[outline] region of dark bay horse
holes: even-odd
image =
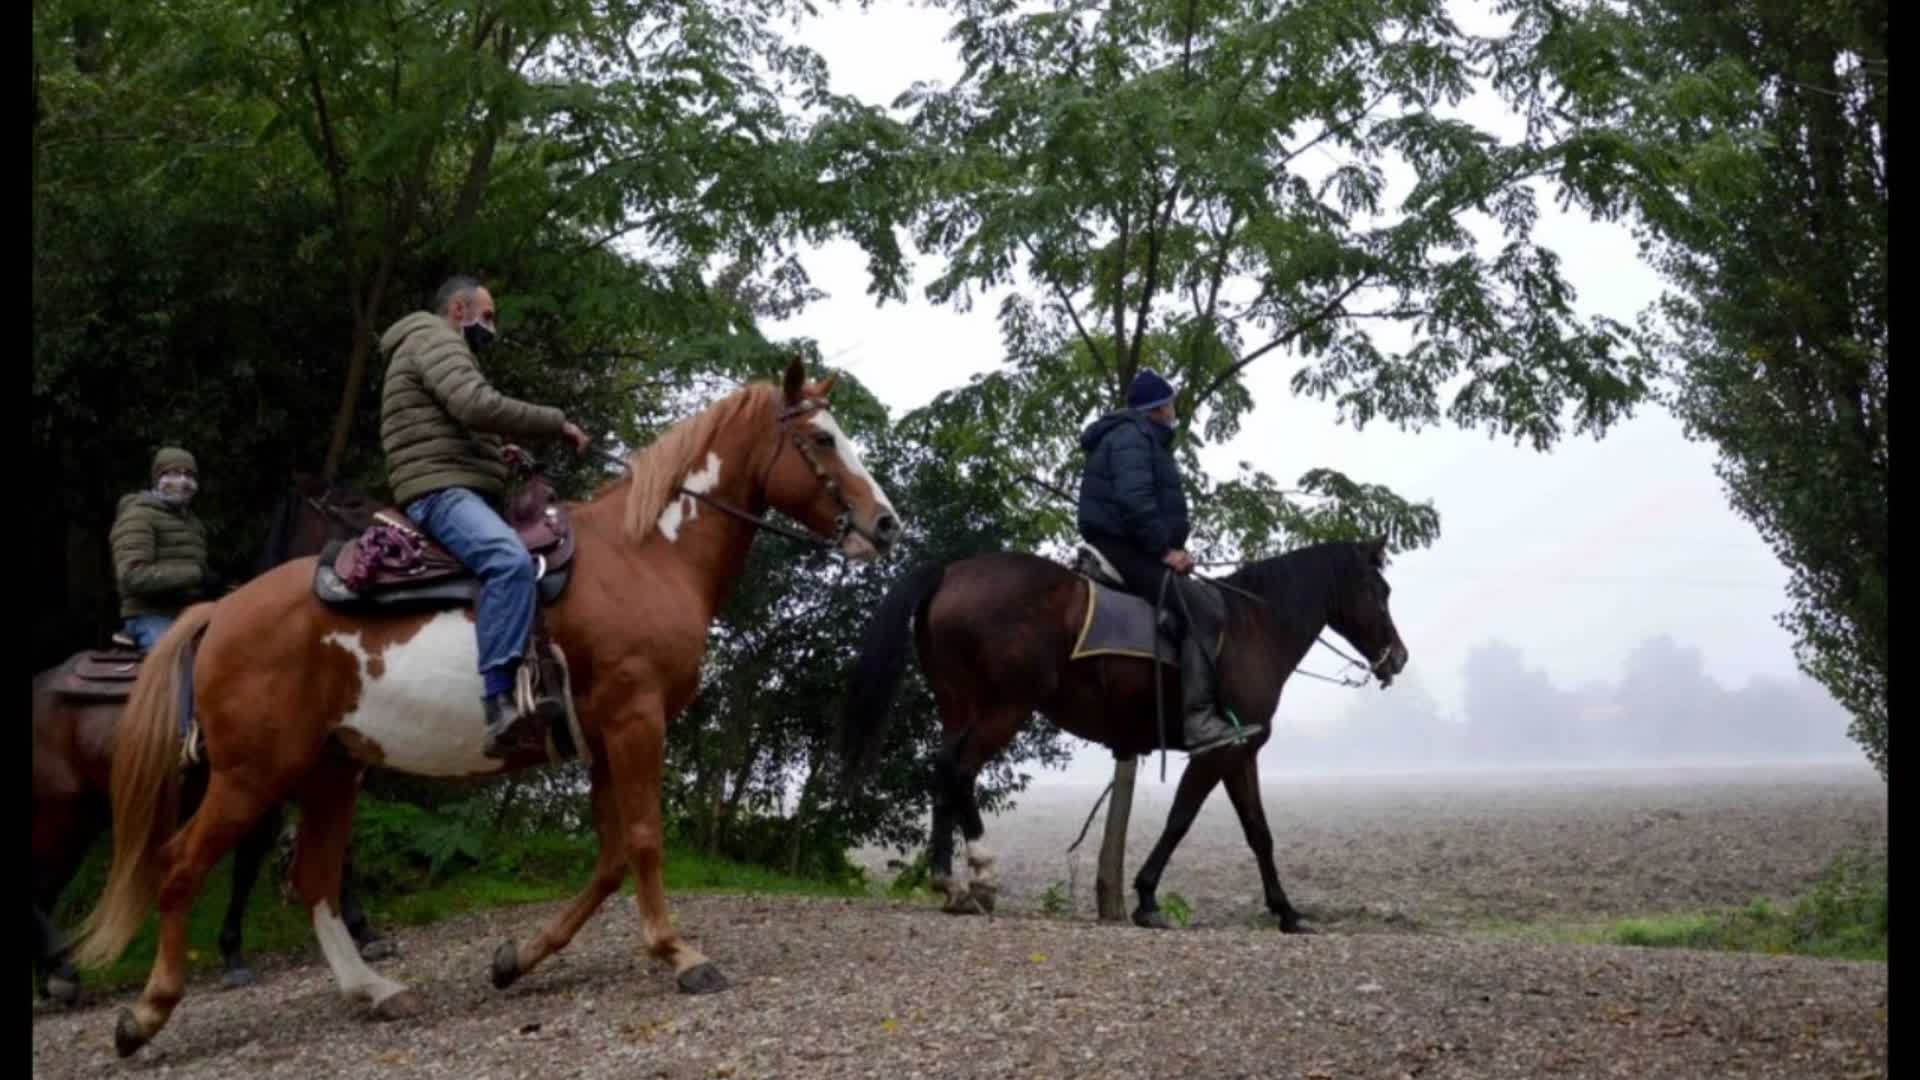
[[[338,913],[342,857],[361,778],[369,764],[423,776],[491,776],[548,763],[546,751],[527,747],[505,761],[485,756],[472,607],[460,603],[407,613],[352,615],[315,599],[316,559],[282,565],[214,603],[192,606],[155,646],[134,687],[113,764],[114,859],[102,905],[90,916],[76,954],[86,963],[109,962],[158,905],[159,951],[142,997],[116,1022],[115,1049],[129,1056],[160,1032],[182,997],[186,917],[210,867],[279,799],[296,795],[302,811],[292,876],[340,991],[384,1017],[415,1015],[422,1003],[412,990],[373,971],[352,948]],[[670,430],[630,461],[631,478],[606,485],[588,502],[570,505],[573,553],[568,586],[540,614],[563,660],[588,772],[599,848],[593,878],[562,913],[525,946],[506,941],[493,955],[492,981],[505,988],[568,943],[632,869],[646,948],[672,967],[682,992],[724,990],[726,979],[673,925],[664,890],[661,792],[666,728],[697,692],[711,622],[743,572],[764,511],[775,508],[851,559],[874,559],[891,546],[901,528],[891,505],[827,410],[828,383],[810,384],[796,359],[780,384],[743,387]],[[173,827],[179,741],[176,712],[190,648],[194,666],[189,688],[212,766],[207,795],[183,830]]]
[[[111,821],[109,778],[115,729],[125,701],[66,697],[54,688],[71,659],[34,677],[32,710],[33,732],[32,874],[35,993],[67,1004],[77,1000],[80,985],[63,938],[51,917],[87,853]],[[298,476],[275,515],[256,570],[262,572],[297,556],[316,554],[329,539],[363,530],[377,506],[355,491]],[[244,959],[242,934],[247,905],[261,866],[274,844],[281,826],[282,808],[277,803],[236,846],[231,890],[219,942],[227,987],[249,985],[257,977]],[[392,943],[378,937],[343,881],[343,915],[365,959],[374,960],[392,954]],[[190,815],[208,780],[207,766],[200,762],[183,777],[183,810]]]
[[[974,789],[977,772],[1038,710],[1066,732],[1105,746],[1122,759],[1157,749],[1153,661],[1120,654],[1071,658],[1088,616],[1089,581],[1060,564],[1025,553],[996,553],[916,568],[889,591],[867,628],[846,700],[841,735],[849,782],[858,783],[875,760],[911,641],[940,711],[944,740],[934,764],[930,874],[935,888],[946,891],[950,913],[991,909],[996,885]],[[1224,581],[1261,599],[1257,601],[1224,589],[1229,621],[1218,663],[1220,701],[1247,722],[1265,722],[1265,730],[1245,744],[1216,749],[1187,763],[1164,830],[1134,882],[1139,901],[1132,918],[1141,926],[1166,927],[1154,894],[1165,865],[1215,785],[1223,781],[1259,866],[1267,907],[1287,933],[1307,929],[1279,883],[1261,799],[1255,757],[1273,730],[1272,718],[1285,682],[1323,630],[1330,627],[1366,657],[1384,689],[1409,659],[1389,613],[1383,540],[1369,543],[1324,543],[1249,564]],[[1177,664],[1162,671],[1167,747],[1183,748]],[[965,838],[972,881],[963,883],[952,871],[955,823]]]

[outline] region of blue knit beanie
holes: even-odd
[[[1132,381],[1127,394],[1127,406],[1133,409],[1150,409],[1170,403],[1174,396],[1174,389],[1165,379],[1151,369],[1142,369]]]

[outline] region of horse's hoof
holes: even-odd
[[[47,979],[43,988],[43,996],[61,1005],[72,1006],[78,1001],[80,989],[78,981],[54,974]]]
[[[394,958],[398,953],[397,947],[391,939],[382,938],[366,942],[361,945],[359,949],[362,959],[368,962],[378,962]]]
[[[227,970],[223,978],[223,986],[227,989],[237,989],[253,985],[258,982],[258,975],[252,970],[244,965]]]
[[[1165,930],[1172,929],[1172,925],[1161,911],[1157,909],[1150,911],[1137,908],[1132,915],[1133,923],[1142,928]]]
[[[505,989],[514,983],[521,974],[518,963],[517,946],[510,940],[505,942],[496,950],[492,962],[492,982],[496,989]]]
[[[993,914],[997,905],[997,887],[975,883],[969,885],[969,897],[982,913],[989,915]]]
[[[980,915],[985,913],[981,907],[978,898],[969,892],[950,896],[941,911],[951,915]]]
[[[687,970],[679,975],[677,980],[680,991],[689,994],[708,994],[725,990],[730,986],[727,980],[712,962],[705,962]]]
[[[419,1015],[425,1008],[425,1004],[421,997],[411,990],[402,990],[384,999],[374,1006],[373,1013],[376,1019],[387,1021],[406,1019]]]
[[[1281,919],[1279,926],[1280,931],[1286,934],[1313,935],[1319,932],[1298,916],[1292,919]]]
[[[149,1040],[150,1036],[143,1032],[130,1009],[121,1009],[118,1015],[114,1039],[116,1051],[121,1058],[129,1057],[143,1047]]]

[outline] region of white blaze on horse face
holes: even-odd
[[[662,511],[656,527],[671,542],[676,542],[682,524],[692,522],[698,515],[698,502],[689,495],[681,495],[672,500]],[[704,467],[688,474],[681,486],[688,491],[704,494],[710,491],[718,484],[722,468],[722,460],[717,453],[709,451]]]
[[[357,705],[338,725],[371,744],[365,758],[369,763],[416,775],[440,777],[472,776],[499,772],[504,763],[484,756],[483,680],[477,670],[478,651],[474,625],[462,608],[435,613],[408,641],[388,644],[376,665],[356,632],[334,633],[323,639],[355,657],[360,679]]]
[[[327,900],[323,900],[312,908],[313,925],[319,944],[343,995],[376,1005],[405,990],[406,986],[385,978],[370,968],[360,954],[348,929]]]
[[[813,425],[819,430],[834,435],[839,456],[852,477],[865,482],[882,513],[897,516],[888,497],[867,471],[854,445],[825,408],[813,412]]]

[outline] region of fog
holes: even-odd
[[[1700,650],[1659,634],[1640,641],[1615,679],[1562,686],[1511,643],[1491,638],[1471,648],[1463,665],[1464,705],[1458,712],[1442,707],[1412,668],[1389,689],[1352,689],[1349,707],[1327,721],[1291,716],[1283,699],[1280,730],[1262,754],[1262,770],[1397,772],[1508,767],[1607,767],[1861,760],[1858,748],[1847,736],[1848,716],[1821,688],[1803,676],[1753,677],[1740,686],[1724,686],[1709,674]]]

